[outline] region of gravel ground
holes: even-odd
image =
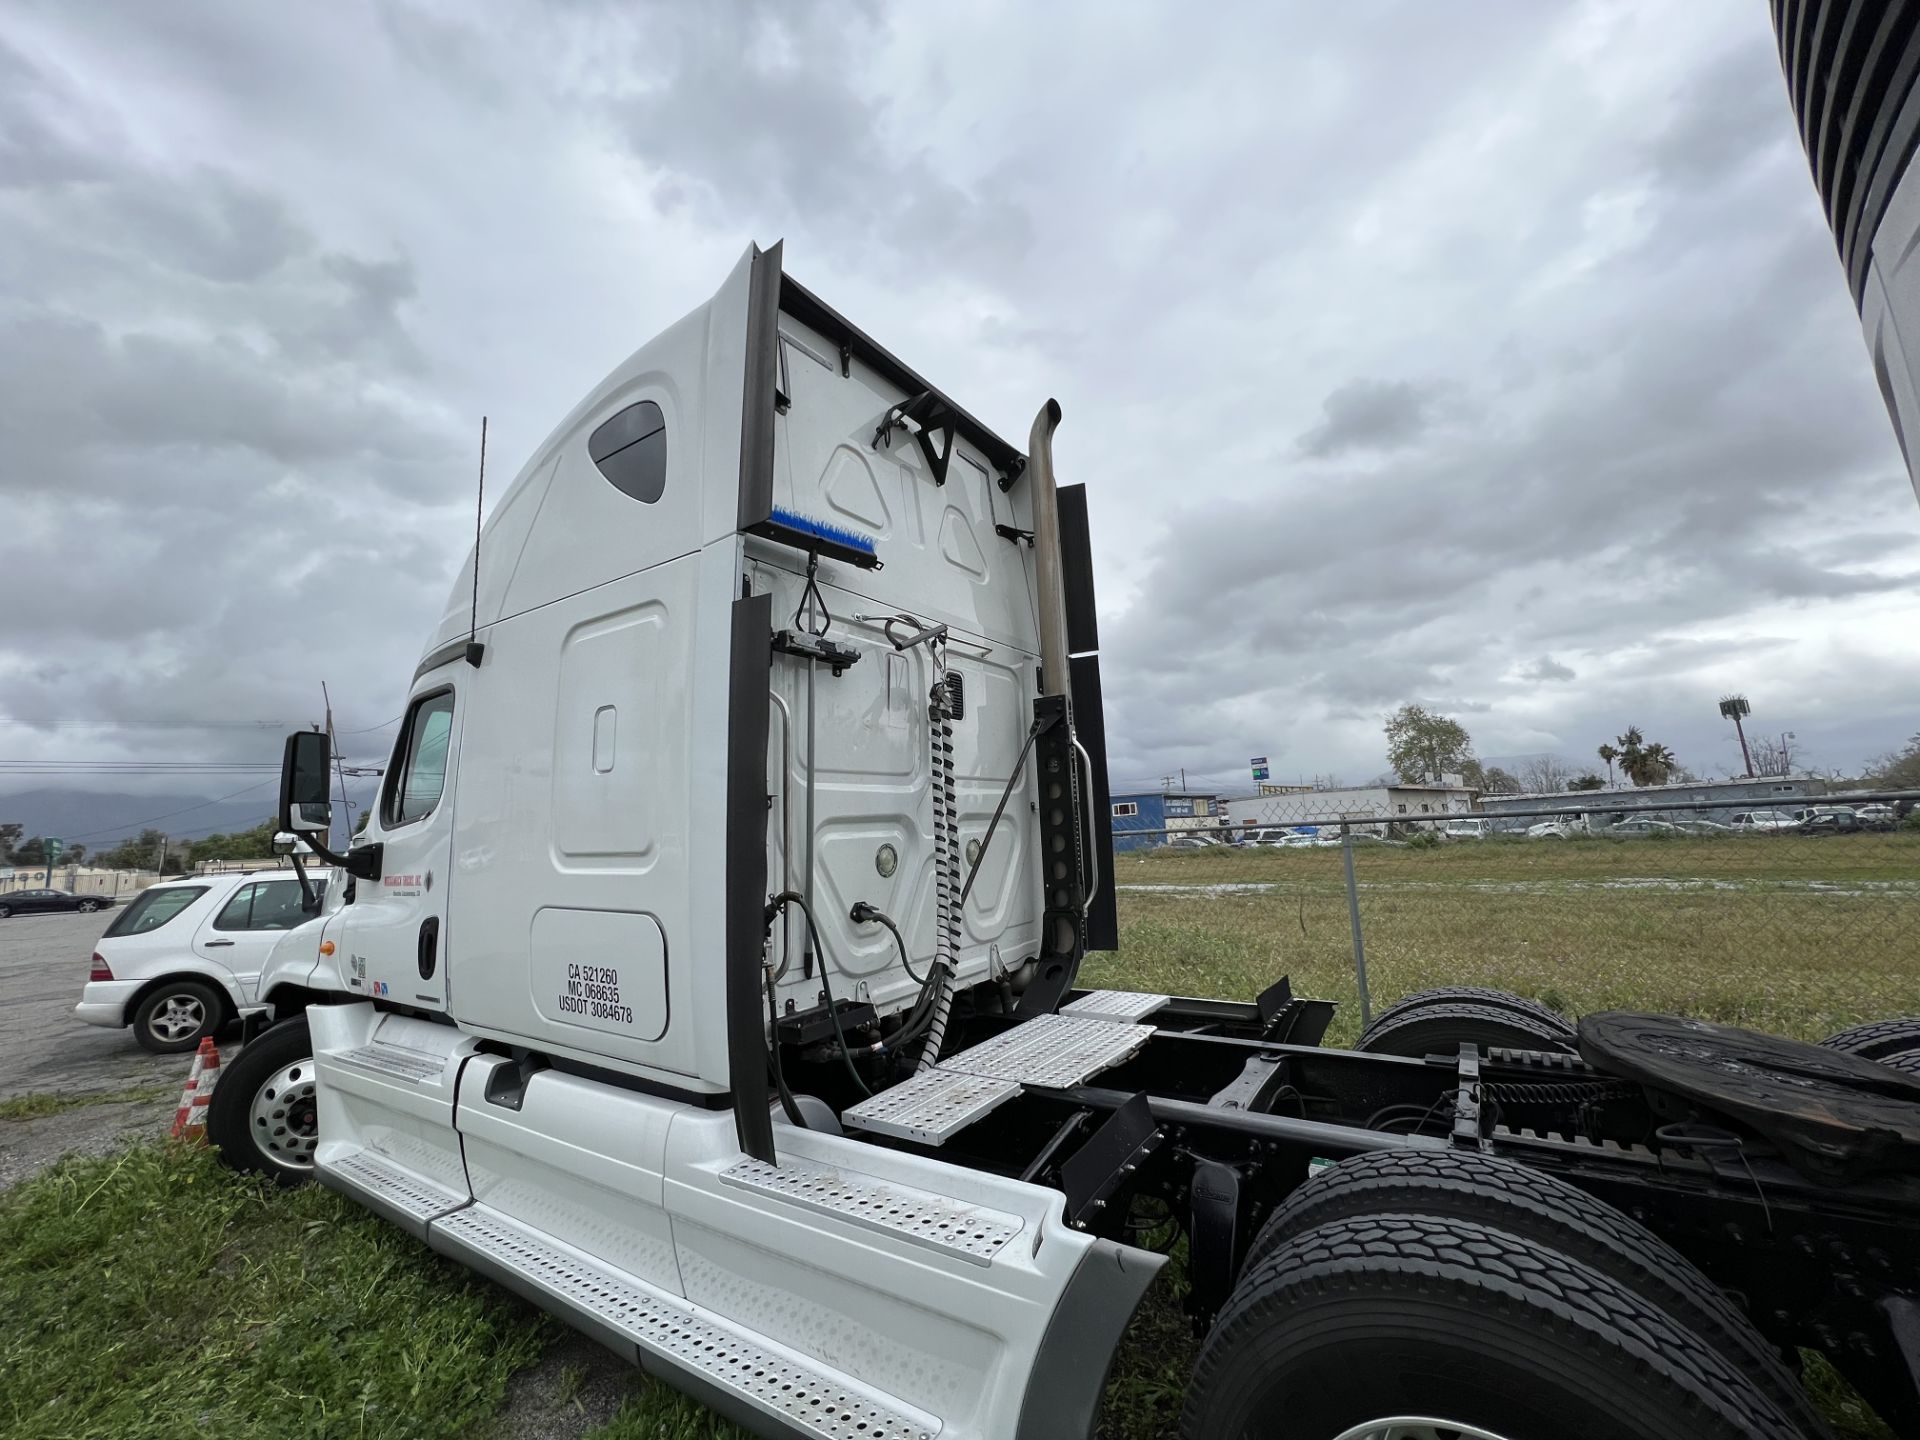
[[[188,1055],[154,1056],[139,1047],[128,1029],[106,1029],[82,1023],[71,1014],[85,980],[94,943],[114,916],[112,911],[90,914],[18,916],[0,920],[0,1100],[31,1094],[74,1095],[183,1085],[193,1059]],[[177,1099],[149,1102],[85,1105],[31,1120],[0,1120],[0,1189],[13,1183],[67,1153],[105,1153],[129,1138],[162,1136],[170,1124]],[[236,1036],[231,1029],[221,1037],[222,1060],[232,1058]]]

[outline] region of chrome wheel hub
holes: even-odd
[[[1502,1436],[1480,1427],[1431,1418],[1403,1416],[1377,1419],[1349,1428],[1333,1440],[1506,1440]]]
[[[314,1069],[312,1058],[303,1058],[273,1072],[257,1090],[250,1109],[250,1126],[262,1156],[289,1170],[311,1170],[317,1138],[317,1106],[315,1096]]]
[[[190,995],[168,996],[152,1013],[148,1022],[149,1031],[159,1040],[170,1043],[185,1039],[201,1029],[206,1023],[206,1011],[202,1001]]]

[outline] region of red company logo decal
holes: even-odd
[[[424,878],[419,874],[397,874],[383,877],[383,885],[388,888],[410,888],[421,887]]]

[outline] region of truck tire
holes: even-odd
[[[1901,1052],[1890,1056],[1878,1062],[1904,1074],[1920,1077],[1920,1049]]]
[[[1857,1055],[1870,1059],[1882,1060],[1910,1051],[1920,1051],[1920,1017],[1901,1017],[1854,1026],[1828,1037],[1819,1043],[1822,1047]]]
[[[1425,1428],[1411,1433],[1518,1440],[1577,1433],[1584,1440],[1805,1440],[1793,1423],[1717,1352],[1665,1312],[1598,1271],[1532,1241],[1470,1222],[1395,1213],[1334,1221],[1297,1236],[1244,1276],[1201,1349],[1183,1412],[1181,1434],[1189,1440],[1336,1440],[1387,1431],[1390,1421],[1422,1416]]]
[[[1461,1043],[1474,1042],[1483,1052],[1493,1047],[1571,1053],[1575,1044],[1563,1021],[1551,1024],[1517,1011],[1481,1004],[1427,1004],[1376,1020],[1363,1034],[1354,1049],[1365,1052],[1418,1058],[1430,1054],[1454,1054]]]
[[[1294,1191],[1273,1213],[1252,1243],[1244,1267],[1249,1272],[1291,1240],[1330,1221],[1393,1212],[1475,1222],[1533,1242],[1594,1269],[1660,1309],[1713,1348],[1810,1437],[1828,1437],[1826,1423],[1767,1341],[1713,1283],[1682,1255],[1627,1216],[1560,1179],[1509,1161],[1461,1154],[1406,1151],[1366,1155],[1323,1169]]]
[[[1441,1005],[1472,1004],[1513,1011],[1530,1016],[1545,1025],[1557,1028],[1570,1040],[1575,1035],[1574,1029],[1563,1016],[1543,1003],[1504,990],[1475,986],[1450,986],[1417,991],[1402,997],[1374,1016],[1368,1029],[1410,1010]]]
[[[224,1067],[208,1108],[207,1135],[225,1163],[233,1169],[266,1175],[285,1188],[311,1180],[317,1133],[311,1038],[306,1017],[300,1016],[270,1027],[242,1049],[232,1062]]]
[[[202,1039],[213,1034],[225,1017],[226,997],[208,981],[183,977],[161,982],[146,992],[134,1007],[130,1022],[136,1042],[152,1054],[175,1054],[195,1050]]]

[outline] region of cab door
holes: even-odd
[[[428,680],[409,705],[373,816],[354,850],[381,846],[378,879],[358,882],[353,902],[343,911],[341,941],[346,957],[346,980],[352,992],[421,1009],[446,1010],[449,993],[446,921],[450,888],[454,798],[449,782],[459,743],[460,713],[455,686]]]

